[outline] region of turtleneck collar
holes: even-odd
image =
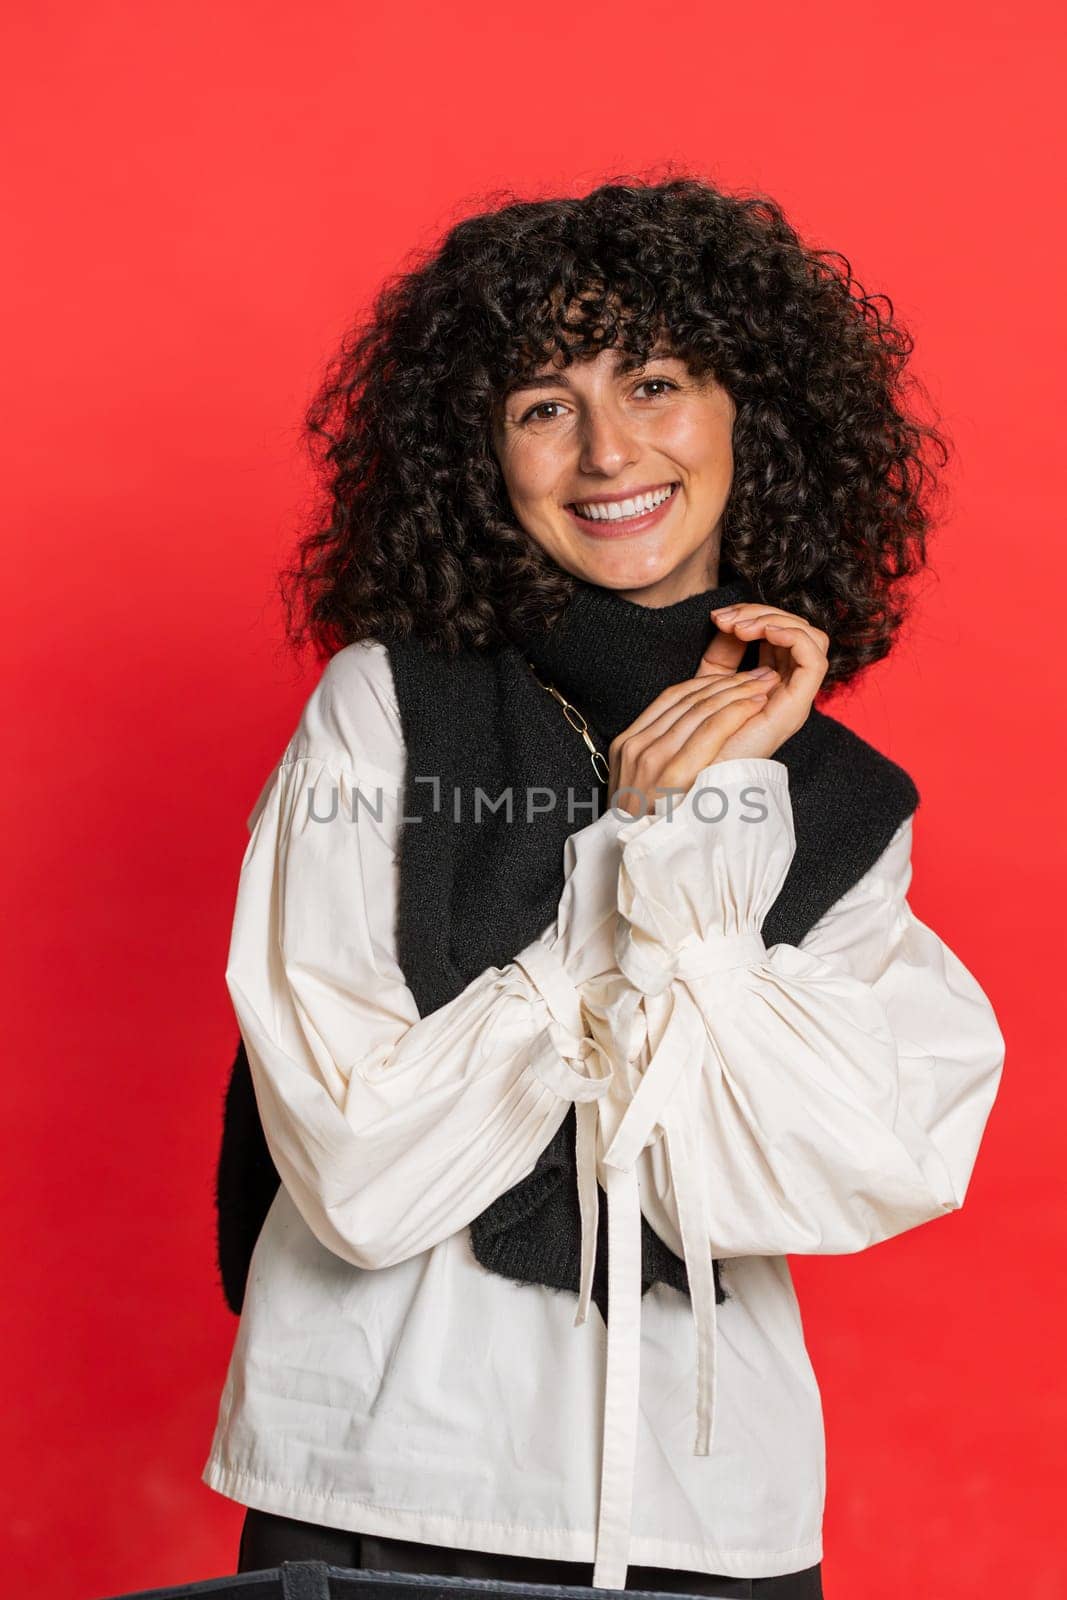
[[[711,609],[755,598],[750,584],[724,564],[720,575],[727,581],[664,607],[643,606],[603,587],[579,579],[566,610],[551,629],[523,640],[522,650],[543,681],[558,688],[608,742],[632,722],[665,687],[694,675],[704,649],[718,630],[709,615]]]

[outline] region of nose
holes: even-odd
[[[624,417],[614,408],[608,405],[588,406],[585,412],[581,432],[580,470],[591,475],[614,476],[637,461],[637,446]]]

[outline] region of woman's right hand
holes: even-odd
[[[668,686],[609,746],[609,790],[612,805],[637,817],[653,811],[658,792],[670,790],[688,792],[701,770],[714,761],[730,737],[762,710],[781,677],[775,669],[763,668],[730,674],[703,675]]]

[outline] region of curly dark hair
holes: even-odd
[[[905,581],[921,568],[948,444],[929,412],[927,393],[905,369],[914,344],[886,296],[864,292],[841,253],[807,247],[772,198],[724,193],[699,177],[606,182],[582,198],[523,200],[508,195],[460,222],[379,290],[370,316],[346,333],[305,416],[305,434],[325,490],[281,584],[289,642],[299,650],[310,641],[323,659],[355,639],[421,636],[433,649],[489,648],[557,618],[575,583],[517,524],[491,442],[492,420],[511,383],[556,356],[565,365],[614,345],[637,364],[664,339],[694,374],[713,374],[735,400],[733,483],[723,521],[721,561],[750,582],[757,596],[826,630],[831,642],[824,692],[887,654],[908,609]]]

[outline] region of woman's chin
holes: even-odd
[[[643,549],[640,538],[629,540],[596,541],[592,548],[587,540],[578,548],[570,539],[564,558],[556,557],[565,568],[586,582],[617,591],[648,604],[665,604],[710,586],[714,579],[707,577],[714,554],[706,542],[698,550],[678,549],[677,544],[655,546],[650,539]]]

